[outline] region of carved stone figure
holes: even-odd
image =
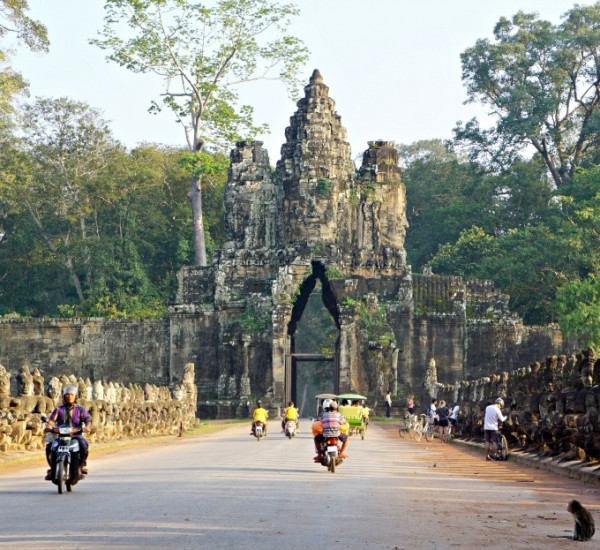
[[[18,391],[19,396],[30,396],[34,395],[33,381],[33,377],[31,373],[28,365],[23,365],[20,370],[19,374],[17,375]]]
[[[39,369],[35,367],[32,374],[33,388],[33,395],[40,396],[44,395],[44,379]]]

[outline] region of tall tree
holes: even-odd
[[[493,190],[475,165],[463,161],[449,149],[448,145],[439,140],[427,140],[399,146],[400,155],[403,160],[403,178],[407,192],[407,216],[409,224],[407,232],[406,246],[409,263],[417,270],[421,269],[434,255],[441,244],[454,242],[463,230],[475,224],[490,232],[496,223],[493,214]]]
[[[467,87],[468,101],[487,105],[496,122],[494,127],[483,131],[476,120],[457,127],[457,136],[473,144],[477,153],[485,152],[493,162],[502,165],[515,159],[518,153],[532,146],[544,162],[558,188],[571,181],[588,148],[598,142],[600,135],[600,37],[597,30],[600,25],[600,2],[590,6],[577,5],[565,14],[561,23],[556,26],[534,14],[518,13],[510,19],[501,18],[494,28],[494,40],[481,39],[461,55],[463,80]]]
[[[600,280],[597,275],[591,274],[586,278],[582,280],[572,280],[559,289],[555,304],[558,318],[562,332],[567,336],[573,337],[581,341],[583,345],[596,348],[600,347]]]
[[[279,78],[293,90],[297,88],[297,71],[307,58],[307,50],[299,39],[285,34],[289,20],[299,12],[293,4],[282,4],[275,0],[219,0],[211,7],[187,0],[107,0],[105,24],[100,38],[92,42],[110,52],[109,59],[135,72],[156,74],[164,78],[165,85],[162,104],[154,102],[150,110],[171,109],[184,129],[188,148],[193,153],[199,152],[205,144],[230,144],[241,136],[251,137],[261,129],[254,125],[251,107],[238,104],[237,85],[260,79]],[[194,223],[195,264],[204,267],[207,263],[202,204],[202,168],[194,171],[190,193]],[[120,33],[126,33],[124,22],[134,36],[123,38]]]
[[[14,203],[23,205],[38,229],[39,234],[50,253],[58,256],[67,270],[80,300],[85,299],[79,269],[83,269],[86,278],[90,280],[89,255],[86,242],[90,235],[88,224],[90,213],[90,197],[93,193],[94,179],[106,168],[107,158],[118,146],[112,137],[107,125],[98,112],[83,103],[62,98],[58,99],[39,99],[24,110],[24,130],[27,134],[27,145],[31,160],[31,178],[8,188]]]

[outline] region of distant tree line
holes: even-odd
[[[493,125],[484,129],[477,120],[457,124],[453,139],[444,143],[440,139],[399,146],[404,165],[403,178],[407,188],[408,220],[406,243],[408,259],[416,272],[427,266],[435,273],[490,279],[511,297],[511,307],[532,325],[559,322],[563,331],[596,346],[600,343],[600,63],[600,2],[590,6],[574,6],[556,26],[535,14],[519,12],[510,19],[502,18],[495,26],[493,40],[479,40],[461,55],[463,81],[467,90],[467,100],[488,106]]]

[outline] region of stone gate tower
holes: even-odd
[[[270,387],[274,398],[283,402],[289,392],[286,383],[295,327],[317,279],[321,280],[324,302],[339,329],[335,363],[337,389],[373,392],[373,377],[364,372],[368,366],[362,357],[371,337],[381,339],[390,352],[389,371],[393,352],[408,347],[409,330],[394,332],[391,323],[384,334],[361,334],[358,304],[375,314],[385,304],[393,304],[393,313],[407,324],[412,312],[412,278],[405,260],[406,203],[405,189],[401,181],[396,148],[389,142],[370,142],[361,167],[357,172],[340,118],[320,73],[315,70],[285,133],[286,137],[274,174],[261,142],[240,142],[231,154],[231,164],[225,197],[227,242],[210,267],[182,269],[177,304],[171,310],[171,350],[173,378],[177,378],[179,367],[191,359],[195,360],[200,392],[222,399],[261,395]]]

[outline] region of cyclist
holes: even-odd
[[[487,406],[485,410],[484,429],[485,439],[484,445],[487,461],[496,460],[498,459],[497,452],[498,454],[498,432],[500,428],[500,424],[506,420],[506,418],[501,411],[504,404],[504,400],[500,397],[496,399],[495,403]],[[494,455],[490,457],[490,443],[492,444]]]

